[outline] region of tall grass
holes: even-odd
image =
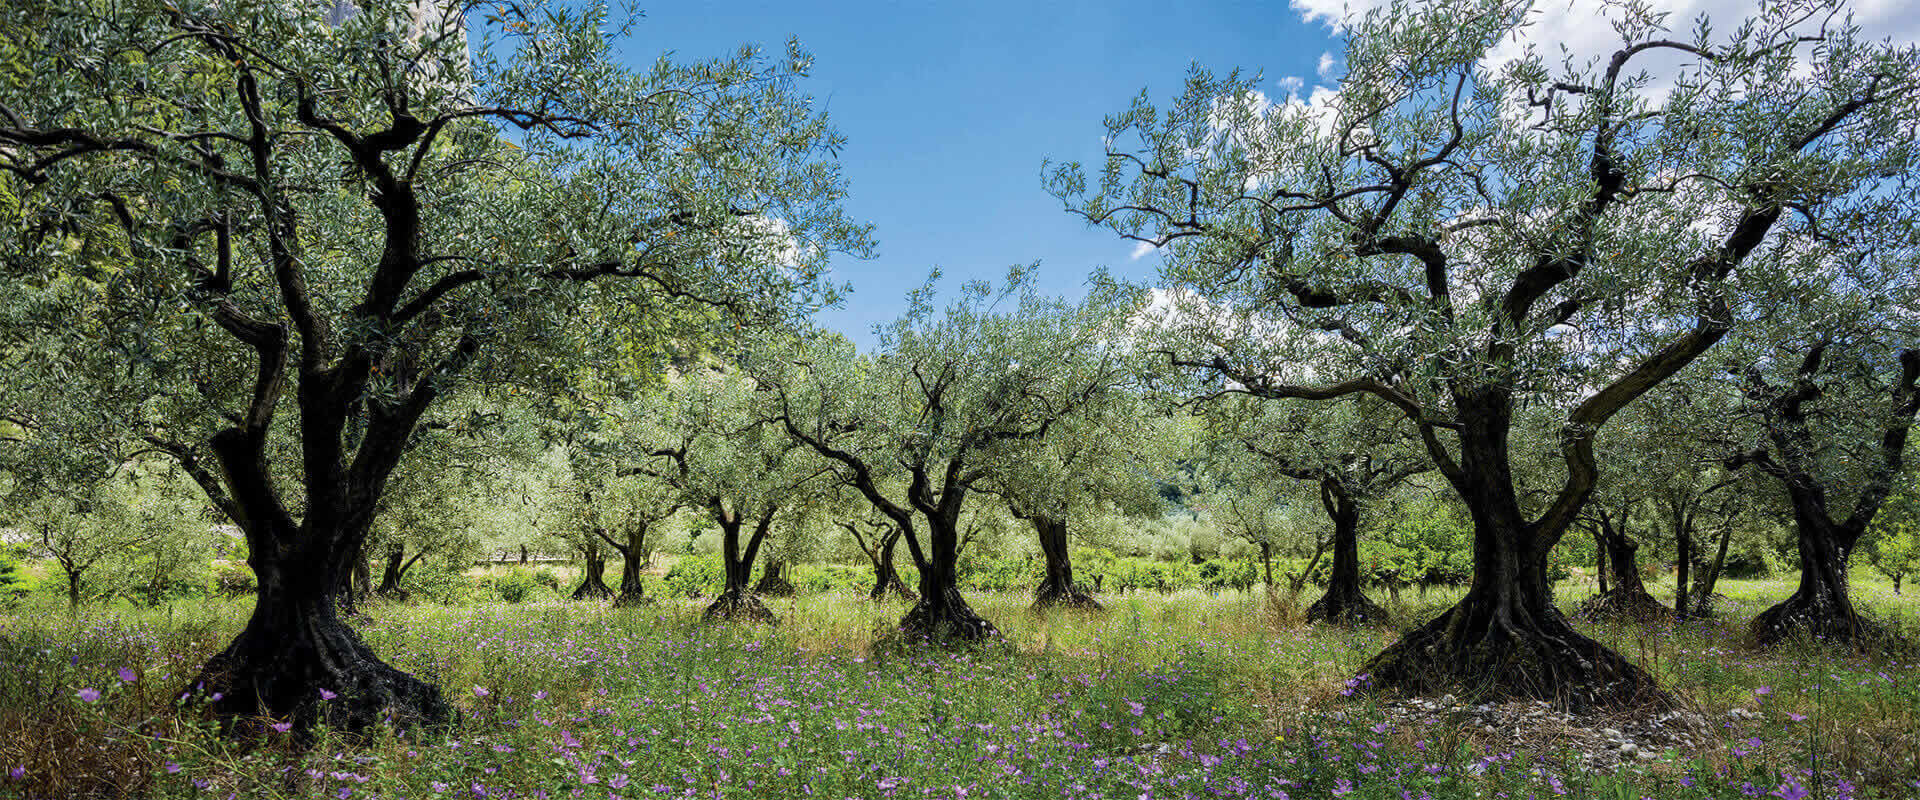
[[[440,683],[462,708],[463,722],[446,735],[355,744],[329,738],[302,750],[286,736],[251,742],[221,740],[206,721],[174,707],[174,693],[245,620],[247,601],[211,601],[158,612],[118,608],[0,618],[0,797],[736,797],[740,798],[1093,797],[1727,797],[1818,792],[1820,797],[1912,797],[1920,774],[1920,662],[1854,654],[1813,643],[1766,652],[1745,648],[1738,623],[1792,589],[1784,582],[1723,582],[1729,624],[1591,627],[1589,632],[1642,663],[1716,726],[1713,742],[1601,775],[1551,746],[1515,752],[1471,729],[1395,725],[1366,692],[1345,692],[1360,665],[1397,635],[1396,629],[1326,630],[1302,625],[1300,602],[1251,592],[1105,596],[1106,612],[1032,613],[1023,594],[976,595],[973,605],[1002,629],[1004,641],[964,651],[901,651],[872,647],[905,608],[835,593],[775,601],[778,627],[702,625],[699,601],[668,600],[638,610],[559,602],[453,607],[376,605],[361,634],[388,660]],[[1912,600],[1862,587],[1861,601],[1877,615],[1909,630],[1919,615]],[[1458,599],[1458,591],[1409,592],[1394,609],[1403,625],[1419,621]]]

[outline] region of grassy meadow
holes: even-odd
[[[1904,798],[1920,793],[1920,664],[1912,657],[1862,656],[1809,646],[1755,652],[1742,644],[1740,623],[1792,586],[1776,580],[1723,582],[1727,623],[1594,627],[1592,633],[1655,671],[1664,685],[1716,726],[1710,741],[1691,751],[1668,750],[1618,769],[1590,770],[1566,749],[1511,747],[1468,726],[1400,725],[1354,675],[1396,630],[1331,631],[1301,624],[1302,603],[1244,592],[1109,595],[1106,613],[1033,614],[1020,594],[974,595],[976,609],[999,625],[1006,640],[981,649],[900,651],[872,645],[904,608],[833,593],[776,601],[778,627],[702,625],[699,602],[675,600],[626,611],[589,603],[375,606],[360,632],[388,660],[441,684],[463,713],[451,732],[296,747],[289,732],[254,741],[229,741],[174,701],[195,668],[237,631],[250,600],[203,602],[150,611],[118,608],[0,613],[0,797],[296,798],[1125,798]],[[1864,608],[1909,634],[1920,629],[1920,603],[1865,580],[1856,592]],[[1458,592],[1407,592],[1394,610],[1405,625],[1440,611]],[[1592,590],[1562,585],[1564,604]]]

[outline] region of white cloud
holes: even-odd
[[[1297,76],[1287,76],[1276,81],[1277,86],[1290,97],[1297,95],[1304,86],[1304,80]]]
[[[1577,63],[1611,53],[1621,44],[1609,21],[1609,3],[1547,0],[1534,3],[1529,13],[1533,24],[1522,39],[1507,38],[1491,55],[1489,61],[1498,65],[1519,56],[1529,42],[1549,45],[1550,63],[1558,64],[1558,47],[1565,45]],[[1648,0],[1653,11],[1668,13],[1664,24],[1676,39],[1690,37],[1695,19],[1705,14],[1716,32],[1730,31],[1756,11],[1754,0]],[[1847,8],[1860,28],[1863,42],[1889,38],[1898,43],[1920,42],[1920,15],[1913,12],[1911,0],[1857,0]],[[1389,6],[1388,0],[1289,0],[1289,6],[1310,23],[1324,23],[1335,36],[1348,32],[1348,23],[1375,9]],[[1822,17],[1817,14],[1807,25],[1817,25]]]
[[[1321,53],[1316,69],[1317,75],[1323,80],[1332,80],[1334,77],[1333,73],[1338,61],[1331,51]]]
[[[1289,6],[1300,13],[1307,22],[1324,22],[1336,35],[1346,32],[1345,21],[1350,16],[1359,16],[1371,7],[1385,5],[1381,0],[1361,0],[1357,9],[1346,0],[1289,0]]]
[[[1133,248],[1129,257],[1130,260],[1138,260],[1153,252],[1158,249],[1152,243],[1146,242],[1137,242]]]

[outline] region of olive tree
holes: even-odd
[[[1375,687],[1428,694],[1468,687],[1490,697],[1540,698],[1576,707],[1619,707],[1661,697],[1648,672],[1571,627],[1552,602],[1546,557],[1582,511],[1600,473],[1593,438],[1613,416],[1712,348],[1738,321],[1745,290],[1783,275],[1820,273],[1852,254],[1910,242],[1913,204],[1895,199],[1915,174],[1917,55],[1849,27],[1841,1],[1769,1],[1727,30],[1700,23],[1677,36],[1644,4],[1609,6],[1620,46],[1594,61],[1555,57],[1554,42],[1534,42],[1512,58],[1494,59],[1504,40],[1530,38],[1528,4],[1517,0],[1399,1],[1352,21],[1339,85],[1319,102],[1268,102],[1252,77],[1194,69],[1180,98],[1163,112],[1144,97],[1107,121],[1108,153],[1091,180],[1079,164],[1060,165],[1047,180],[1072,213],[1158,250],[1184,335],[1166,346],[1172,366],[1227,380],[1260,397],[1319,399],[1369,393],[1399,409],[1474,520],[1474,582],[1457,606],[1408,633],[1361,668]],[[1529,514],[1512,462],[1517,408],[1562,408],[1552,426],[1527,439],[1555,448],[1564,468],[1535,489],[1543,501]]]
[[[996,634],[993,624],[974,613],[958,590],[957,568],[968,498],[991,476],[1010,467],[1028,443],[1044,440],[1055,426],[1100,402],[1129,378],[1120,368],[1122,324],[1130,305],[1123,297],[1094,296],[1077,305],[1033,293],[1030,268],[1015,268],[998,291],[982,281],[965,284],[956,302],[936,312],[932,280],[910,295],[907,313],[881,330],[879,352],[860,357],[843,338],[817,337],[792,351],[768,352],[755,361],[755,375],[779,396],[779,422],[791,437],[819,454],[902,534],[919,574],[919,598],[900,623],[905,635],[940,640],[981,640]]]
[[[1289,478],[1311,483],[1331,524],[1332,560],[1325,594],[1308,608],[1307,621],[1347,625],[1386,621],[1386,610],[1366,597],[1360,584],[1359,534],[1389,493],[1409,478],[1433,469],[1426,452],[1413,442],[1396,413],[1375,398],[1361,397],[1316,407],[1297,404],[1285,407],[1232,391],[1205,406],[1216,430],[1214,436],[1224,448],[1241,448],[1258,457],[1262,467]]]
[[[667,482],[685,505],[703,510],[720,532],[725,583],[704,614],[708,619],[742,619],[771,622],[776,620],[754,589],[753,571],[783,514],[790,516],[818,502],[817,497],[830,491],[831,474],[815,453],[789,438],[773,418],[778,402],[747,371],[725,366],[701,366],[669,381],[668,389],[631,415],[626,435],[633,461],[628,470]]]
[[[401,725],[445,722],[452,712],[437,689],[382,662],[337,615],[334,598],[362,548],[389,480],[423,422],[457,386],[555,371],[596,352],[601,325],[693,336],[660,324],[675,305],[705,305],[715,329],[765,324],[817,299],[827,253],[867,248],[865,229],[848,223],[837,205],[844,185],[830,157],[841,141],[796,87],[809,62],[796,45],[771,55],[751,46],[719,58],[622,67],[613,51],[625,29],[596,8],[583,13],[540,1],[490,7],[472,54],[458,25],[417,25],[406,0],[374,0],[337,25],[319,4],[260,0],[130,0],[105,6],[26,0],[0,10],[13,52],[28,66],[0,77],[0,160],[27,224],[4,244],[8,280],[69,292],[74,345],[119,355],[120,367],[147,381],[140,431],[173,454],[245,536],[260,587],[251,619],[193,682],[228,719],[277,716],[360,729],[388,717]],[[322,706],[321,689],[343,698]]]
[[[1883,343],[1830,331],[1795,348],[1790,345],[1746,368],[1743,375],[1759,435],[1750,449],[1735,456],[1734,464],[1750,464],[1780,482],[1792,509],[1801,574],[1795,593],[1753,619],[1750,630],[1764,644],[1798,636],[1818,636],[1834,641],[1863,642],[1878,630],[1856,611],[1849,592],[1848,559],[1895,488],[1905,460],[1910,428],[1920,407],[1920,349],[1905,347],[1920,341],[1906,330],[1892,351]]]

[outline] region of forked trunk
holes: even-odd
[[[709,621],[730,620],[777,623],[777,617],[750,587],[753,566],[759,547],[772,523],[774,511],[769,508],[756,524],[755,531],[743,550],[741,546],[742,520],[738,516],[716,510],[716,518],[722,530],[722,551],[726,582],[720,594],[705,610],[703,618]]]
[[[974,613],[959,591],[957,581],[958,532],[954,522],[958,515],[957,501],[950,514],[929,515],[929,547],[919,560],[924,562],[920,576],[920,599],[901,620],[900,631],[909,638],[937,642],[980,642],[998,635],[995,625]],[[909,537],[909,548],[917,548],[917,543]]]
[[[1690,616],[1709,617],[1714,613],[1714,600],[1717,583],[1724,566],[1730,543],[1732,528],[1730,523],[1723,526],[1714,559],[1703,572],[1700,580],[1693,590],[1694,601]]]
[[[877,557],[872,559],[875,567],[875,584],[868,594],[871,600],[880,600],[890,594],[898,598],[911,602],[917,602],[919,597],[907,583],[900,577],[896,568],[895,555],[896,547],[901,537],[899,529],[891,529],[883,537],[878,547],[879,553]]]
[[[250,561],[259,581],[255,608],[245,628],[226,648],[208,661],[192,685],[218,714],[243,727],[241,733],[263,733],[268,718],[292,720],[303,735],[319,722],[349,731],[361,731],[388,721],[400,728],[443,725],[453,718],[453,710],[437,688],[382,662],[337,615],[337,594],[346,560],[321,558],[317,565],[307,552],[278,559],[256,550]]]
[[[1599,526],[1596,536],[1604,551],[1612,583],[1611,588],[1581,604],[1575,612],[1584,619],[1648,621],[1670,617],[1672,613],[1646,590],[1637,561],[1638,542],[1631,537],[1627,525],[1627,511],[1622,511],[1618,517],[1603,512],[1598,516]]]
[[[784,566],[780,561],[770,560],[763,571],[760,580],[754,585],[754,593],[768,597],[792,597],[798,592],[795,586],[784,574]]]
[[[1309,607],[1306,618],[1309,623],[1323,622],[1336,625],[1347,626],[1385,622],[1388,616],[1384,609],[1366,597],[1361,587],[1357,544],[1359,516],[1357,504],[1333,481],[1322,481],[1323,497],[1334,525],[1331,571],[1325,593]]]
[[[1851,543],[1842,531],[1817,510],[1804,508],[1796,496],[1796,524],[1801,577],[1797,590],[1783,602],[1764,611],[1752,621],[1750,629],[1755,640],[1762,644],[1771,644],[1798,637],[1809,637],[1841,642],[1856,642],[1876,635],[1880,630],[1856,612],[1850,597],[1847,574]]]
[[[1562,531],[1543,531],[1524,521],[1508,468],[1503,409],[1497,407],[1481,412],[1494,417],[1491,426],[1463,431],[1459,471],[1450,477],[1472,515],[1474,526],[1473,581],[1464,599],[1437,618],[1413,630],[1370,660],[1362,670],[1371,685],[1387,692],[1420,695],[1462,692],[1478,701],[1543,700],[1574,710],[1631,708],[1642,704],[1671,702],[1645,670],[1574,629],[1554,605],[1546,568],[1548,551]]]
[[[589,536],[581,548],[584,560],[581,584],[572,593],[571,598],[576,601],[592,599],[607,599],[613,597],[614,593],[604,580],[606,558],[597,541]]]
[[[646,547],[646,527],[636,525],[628,530],[626,547],[621,551],[622,563],[620,589],[612,605],[617,608],[642,605],[651,601],[645,595],[642,575],[649,559]]]
[[[382,580],[376,592],[382,597],[404,601],[408,594],[401,585],[406,567],[404,544],[399,542],[390,542],[387,548]]]
[[[1046,575],[1035,591],[1034,610],[1041,610],[1056,607],[1062,607],[1089,610],[1101,610],[1101,604],[1083,587],[1074,581],[1066,522],[1041,515],[1030,517],[1045,557]]]

